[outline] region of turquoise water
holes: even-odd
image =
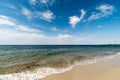
[[[0,74],[4,74],[17,73],[25,71],[33,71],[39,68],[49,67],[52,68],[63,68],[68,66],[73,65],[77,62],[80,62],[85,60],[92,59],[96,57],[102,57],[117,54],[119,51],[120,53],[120,46],[118,45],[80,45],[61,45],[30,45],[22,46],[18,45],[14,46],[8,45],[10,46],[5,45],[7,46],[0,46]]]

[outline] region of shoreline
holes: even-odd
[[[57,76],[61,78],[59,79],[59,78],[56,79],[55,77],[55,80],[59,80],[62,78],[64,78],[64,74],[68,76],[72,76],[71,74],[79,75],[78,74],[84,75],[80,72],[85,72],[87,75],[89,72],[89,69],[94,71],[98,71],[97,70],[92,69],[94,68],[102,69],[100,70],[104,69],[105,68],[104,67],[109,66],[111,66],[111,62],[112,63],[120,61],[120,53],[115,54],[117,55],[110,55],[102,57],[96,57],[92,59],[83,61],[79,63],[79,62],[75,64],[65,68],[56,69],[47,67],[43,68],[40,68],[32,72],[28,71],[19,73],[15,73],[11,74],[0,75],[0,79],[2,80],[6,80],[10,79],[14,80],[18,79],[16,80],[39,80],[37,79],[41,80],[54,80],[54,76]],[[118,65],[120,65],[120,63],[118,64],[117,62],[116,64],[112,64],[113,66]],[[62,80],[69,80],[71,79],[66,79],[69,77],[65,77],[67,78]],[[119,58],[119,60],[114,61],[116,58],[116,56],[118,60]],[[88,72],[83,71],[85,70],[86,68]],[[102,66],[103,68],[100,67],[98,66]],[[91,74],[93,72],[91,71],[90,71]],[[79,78],[75,80],[77,80],[80,78],[78,77]],[[62,75],[63,77],[60,76]],[[76,72],[77,70],[77,74]],[[83,78],[82,80],[84,80]],[[52,79],[51,78],[52,76]]]
[[[95,63],[84,65],[78,65],[74,67],[70,70],[63,73],[55,74],[50,75],[44,78],[38,80],[120,80],[120,55],[117,55],[119,56],[115,56],[114,58],[109,59],[101,60]]]

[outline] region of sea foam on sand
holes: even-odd
[[[47,68],[43,68],[37,69],[37,70],[32,72],[28,71],[19,73],[15,73],[11,74],[0,75],[0,80],[36,80],[40,78],[43,78],[51,74],[63,73],[64,72],[68,71],[73,67],[69,67],[67,68],[61,69]]]

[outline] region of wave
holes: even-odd
[[[80,62],[76,62],[75,66],[76,65],[85,65],[95,63],[102,60],[111,59],[115,57],[120,56],[120,52],[115,53],[117,54],[113,54],[100,57],[95,57],[92,59],[85,60]]]
[[[47,68],[48,67],[44,68],[40,68],[32,72],[28,71],[19,73],[15,73],[11,74],[0,75],[0,80],[36,80],[40,78],[43,78],[49,75],[54,74],[62,73],[68,71],[72,68],[72,66],[67,68],[61,69]]]
[[[48,67],[40,68],[34,71],[27,71],[19,73],[15,73],[9,74],[0,75],[0,80],[36,80],[42,78],[43,78],[52,74],[64,73],[65,72],[71,70],[74,66],[78,65],[82,65],[91,64],[96,62],[100,60],[110,59],[115,57],[116,56],[120,55],[120,52],[119,52],[116,54],[110,55],[102,57],[95,57],[92,59],[85,60],[83,61],[78,62],[80,61],[78,61],[73,65],[63,68],[52,68]]]

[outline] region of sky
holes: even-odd
[[[75,45],[84,44],[120,44],[120,4],[119,6],[120,1],[118,0],[1,0],[0,3],[0,44],[3,45],[9,45],[7,44],[14,45],[12,44],[19,45],[17,44],[24,45],[38,45],[67,44],[77,44]]]

